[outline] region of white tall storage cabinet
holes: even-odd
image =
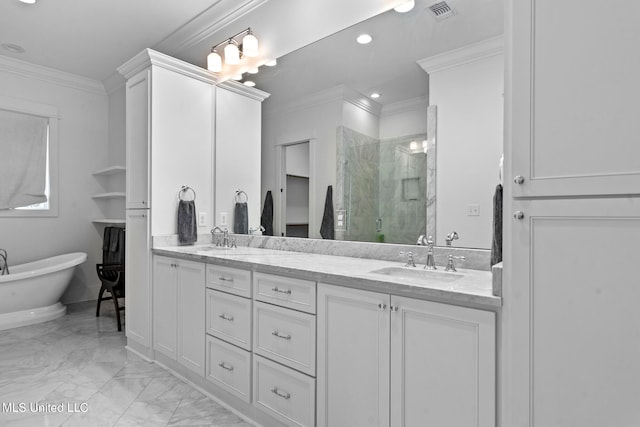
[[[214,116],[215,77],[208,71],[160,53],[147,49],[117,69],[127,80],[126,89],[127,187],[126,202],[127,209],[126,284],[126,326],[128,347],[148,357],[152,357],[152,299],[151,258],[152,236],[177,233],[177,209],[179,192],[183,184],[192,187],[197,195],[195,202],[198,213],[203,213],[208,220],[202,226],[202,231],[210,230],[213,211],[213,152],[215,125]]]
[[[505,237],[501,372],[500,425],[505,427],[614,426],[640,426],[640,364],[640,311],[636,305],[640,299],[640,244],[640,127],[638,117],[640,58],[636,53],[639,35],[640,3],[630,2],[602,11],[602,3],[594,0],[566,0],[561,2],[509,0],[507,12],[506,160]]]

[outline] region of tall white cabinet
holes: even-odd
[[[509,427],[639,425],[640,379],[640,314],[636,302],[640,300],[638,260],[640,256],[640,156],[638,112],[640,57],[636,54],[640,5],[631,3],[599,13],[600,2],[572,0],[556,2],[510,0],[508,4],[508,48],[506,100],[506,160],[505,237],[501,372],[500,425]]]
[[[153,283],[151,273],[151,256],[152,236],[177,233],[177,216],[178,194],[183,184],[192,187],[196,193],[196,209],[210,218],[213,212],[213,184],[214,108],[212,101],[215,91],[215,77],[207,71],[151,50],[147,49],[117,69],[126,79],[126,162],[127,166],[126,189],[127,226],[126,267],[126,325],[128,346],[148,357],[152,357],[152,327],[154,315],[152,311]],[[211,222],[202,225],[203,232],[211,227]]]
[[[495,316],[492,312],[366,291],[318,284],[318,343],[317,426],[353,425],[406,427],[427,425],[459,427],[464,426],[495,427]]]
[[[155,278],[151,274],[151,256],[152,236],[177,234],[177,209],[181,187],[188,186],[194,190],[199,233],[207,233],[215,224],[215,212],[223,209],[232,219],[235,191],[241,189],[251,196],[249,217],[253,227],[258,225],[260,208],[261,103],[269,94],[234,82],[224,82],[218,87],[215,75],[206,70],[152,50],[146,49],[117,69],[126,79],[126,195],[127,221],[126,284],[127,288],[126,325],[129,347],[148,357],[153,357],[151,327],[157,314],[153,310]],[[177,357],[188,363],[196,353],[204,358],[204,340],[202,350],[183,345],[184,354],[180,354],[180,342],[176,343]],[[167,284],[160,277],[159,288]]]

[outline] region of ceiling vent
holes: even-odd
[[[440,21],[448,18],[454,15],[454,11],[447,2],[443,1],[441,2],[437,2],[427,7],[433,15],[437,21]]]

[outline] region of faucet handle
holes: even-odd
[[[405,265],[405,267],[416,267],[413,256],[413,252],[400,252],[399,254],[400,256],[407,255],[407,261]]]
[[[445,271],[455,272],[457,271],[455,267],[454,260],[461,260],[461,261],[465,260],[465,256],[454,256],[453,254],[449,254],[448,256],[448,260],[447,265],[445,269]]]

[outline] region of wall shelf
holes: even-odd
[[[125,224],[126,222],[124,218],[120,219],[116,219],[100,218],[98,219],[94,219],[93,218],[92,223],[105,224],[109,224],[116,225]]]
[[[92,198],[97,199],[108,199],[121,198],[125,198],[126,194],[123,192],[109,192],[105,193],[102,193],[93,195]]]
[[[123,166],[115,165],[116,166],[111,166],[94,172],[93,175],[96,176],[107,176],[125,172],[126,170],[127,169]]]

